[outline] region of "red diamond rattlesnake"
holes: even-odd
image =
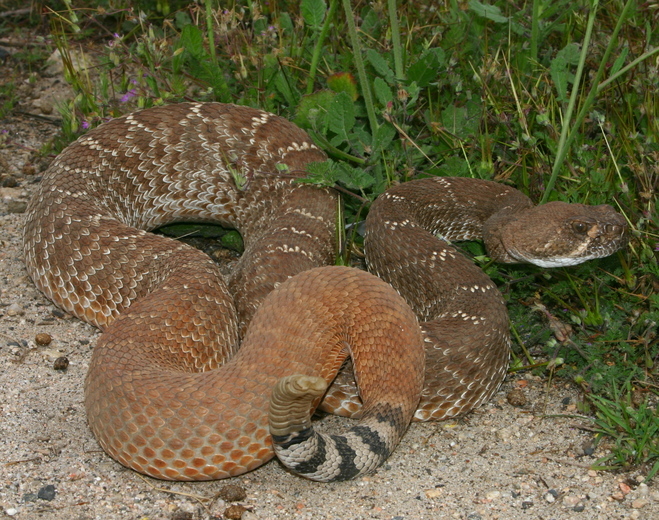
[[[274,456],[267,414],[280,457],[293,470],[317,480],[345,479],[376,468],[395,447],[416,411],[416,419],[442,418],[466,412],[491,397],[505,374],[508,357],[508,319],[503,300],[490,279],[443,240],[483,238],[492,257],[501,261],[530,261],[544,266],[569,265],[609,254],[625,244],[625,220],[608,206],[593,207],[555,203],[537,207],[516,190],[483,180],[431,178],[390,189],[373,204],[365,230],[369,268],[396,287],[403,298],[378,278],[355,269],[322,266],[334,263],[336,196],[332,191],[295,183],[308,163],[326,158],[304,132],[282,118],[245,107],[216,104],[181,104],[149,109],[102,125],[73,143],[52,163],[28,209],[25,231],[25,263],[38,288],[61,307],[104,330],[95,349],[86,384],[86,405],[90,426],[103,448],[120,463],[157,478],[188,480],[224,478],[254,469]],[[245,240],[245,251],[227,285],[212,262],[202,253],[184,244],[146,232],[173,221],[211,221],[238,228]],[[347,415],[362,414],[361,422],[344,436],[318,437],[308,424],[308,414],[349,355],[352,359],[364,410],[353,398],[350,380],[325,398],[323,406]],[[280,382],[270,405],[273,388],[280,378],[296,374],[306,376]],[[235,185],[238,177],[247,179],[244,188]],[[421,328],[403,297],[422,321]]]

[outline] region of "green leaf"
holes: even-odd
[[[300,10],[303,18],[306,24],[315,31],[320,30],[323,21],[325,16],[327,7],[324,0],[302,0],[300,4]]]
[[[368,49],[366,52],[366,56],[368,61],[373,67],[378,74],[385,79],[388,83],[393,84],[395,77],[394,73],[387,61],[381,54],[372,49]]]
[[[414,80],[407,85],[406,89],[408,97],[406,102],[408,108],[414,106],[419,96],[421,89]]]
[[[280,69],[275,75],[274,80],[274,84],[277,91],[285,97],[286,103],[290,106],[295,106],[297,103],[298,97],[297,93],[292,90],[288,80],[284,71]]]
[[[175,26],[180,29],[192,23],[192,19],[188,13],[183,11],[177,11],[174,16],[175,20]]]
[[[407,78],[411,81],[415,81],[420,88],[428,86],[431,82],[436,81],[439,74],[439,70],[446,62],[444,50],[440,48],[432,48],[425,51],[421,56],[414,64],[410,66],[407,72]]]
[[[570,43],[558,52],[556,56],[552,61],[550,65],[550,73],[557,91],[559,101],[564,102],[568,102],[567,87],[568,83],[573,82],[574,76],[570,70],[572,66],[576,65],[579,61],[580,51],[579,46],[575,43]]]
[[[326,116],[329,113],[332,100],[336,97],[336,93],[328,90],[322,90],[303,97],[298,105],[294,122],[299,126],[306,129],[315,128],[322,132],[325,126]]]
[[[374,153],[377,151],[386,149],[390,145],[394,138],[396,134],[396,129],[389,123],[382,123],[378,128],[373,137],[373,148]]]
[[[508,23],[509,18],[502,15],[500,8],[494,5],[487,5],[483,4],[477,0],[470,0],[468,5],[469,9],[478,15],[494,22],[499,23]]]
[[[181,44],[189,54],[198,59],[206,56],[206,53],[203,47],[203,36],[201,31],[197,26],[191,25],[185,25],[181,31],[180,40]]]
[[[356,125],[350,134],[348,140],[354,153],[361,156],[365,155],[368,149],[370,151],[372,145],[373,137],[370,132],[366,131],[364,127]]]
[[[293,33],[295,29],[295,26],[289,14],[289,13],[284,12],[280,14],[278,20],[279,26],[282,30],[288,33]]]
[[[333,186],[336,182],[334,168],[335,163],[330,159],[323,162],[313,162],[306,165],[306,169],[307,173],[306,177],[298,179],[299,182],[312,184],[329,187]]]
[[[342,141],[348,141],[348,134],[352,129],[355,123],[354,104],[347,93],[341,92],[336,95],[331,104],[328,119],[329,129],[340,137]]]
[[[330,75],[327,79],[327,83],[330,89],[335,92],[346,92],[351,98],[354,101],[358,99],[359,95],[357,87],[357,83],[353,75],[347,72],[341,72]]]
[[[194,75],[199,79],[206,82],[213,90],[215,100],[225,102],[230,101],[231,96],[221,68],[217,64],[212,62],[207,55],[199,60],[195,59],[191,67],[194,71]]]
[[[373,82],[373,84],[375,95],[382,106],[386,107],[388,103],[393,101],[394,95],[389,85],[380,77],[376,77]]]
[[[370,187],[375,181],[373,177],[363,169],[351,167],[345,163],[338,163],[338,167],[336,169],[336,175],[337,181],[344,185],[348,189],[357,191]]]
[[[236,251],[240,253],[244,252],[244,243],[242,237],[238,232],[234,230],[230,230],[225,234],[221,238],[222,246],[228,249]]]
[[[621,53],[615,61],[611,68],[610,73],[609,71],[609,76],[613,76],[621,69],[624,64],[626,59],[629,52],[629,47],[623,47]]]
[[[443,110],[441,116],[443,126],[451,133],[462,139],[475,135],[478,131],[482,109],[479,103],[473,99],[464,106],[460,107],[452,105]]]
[[[369,6],[364,8],[360,13],[361,19],[360,30],[363,34],[367,34],[375,40],[377,40],[382,24],[380,17],[373,8]]]
[[[338,163],[328,159],[327,161],[310,163],[307,167],[308,176],[298,181],[302,182],[331,187],[336,183],[340,183],[349,189],[357,191],[370,187],[375,181],[372,175],[360,168],[354,168],[345,163]]]
[[[469,176],[470,172],[469,169],[469,165],[463,156],[459,156],[450,156],[444,159],[444,162],[435,169],[430,170],[428,173],[439,176]]]

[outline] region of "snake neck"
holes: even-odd
[[[473,286],[488,287],[494,286],[483,272],[450,245],[450,241],[482,239],[484,228],[488,222],[508,219],[522,208],[532,206],[531,201],[518,191],[494,182],[460,178],[434,178],[408,182],[388,190],[372,204],[366,223],[365,246],[369,269],[388,281],[403,295],[422,321],[434,319],[452,309],[463,310],[459,298],[468,279]],[[499,302],[500,297],[494,290],[491,296]],[[453,276],[446,276],[441,273],[457,273]],[[428,280],[420,285],[419,280]]]

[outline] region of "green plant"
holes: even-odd
[[[7,82],[0,83],[0,119],[4,118],[9,114],[16,104],[18,100],[17,99],[15,89],[15,85],[13,81],[9,81]]]
[[[655,406],[649,405],[645,399],[637,406],[632,402],[633,388],[628,379],[620,391],[616,384],[612,383],[613,395],[612,399],[590,394],[589,399],[595,407],[594,429],[598,440],[605,438],[612,439],[614,444],[610,453],[597,461],[594,466],[597,469],[620,469],[633,465],[648,464],[652,466],[647,474],[646,481],[650,481],[659,470],[659,412]]]

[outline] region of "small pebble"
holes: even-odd
[[[35,341],[37,345],[42,346],[46,346],[50,344],[52,340],[51,336],[49,334],[45,333],[37,333],[35,337]]]
[[[72,317],[73,316],[59,309],[56,308],[51,311],[51,314],[57,318],[64,319],[71,319]]]
[[[17,214],[21,214],[25,212],[27,208],[27,202],[19,200],[12,200],[7,202],[7,209],[8,213]]]
[[[581,448],[584,454],[585,455],[589,456],[593,455],[594,451],[595,451],[595,447],[592,441],[591,440],[587,440],[582,443]]]
[[[506,398],[509,404],[516,407],[521,407],[526,406],[527,402],[526,396],[523,390],[517,388],[512,390],[507,393]]]
[[[69,361],[67,357],[65,356],[59,356],[53,363],[53,368],[56,370],[63,371],[67,369],[69,365]]]
[[[5,513],[9,516],[13,516],[17,514],[18,512],[18,510],[14,508],[9,508],[5,510]]]
[[[501,494],[501,492],[497,490],[492,490],[494,491],[490,491],[486,492],[485,497],[488,500],[494,500],[500,498]]]
[[[243,515],[247,510],[245,507],[237,504],[235,504],[228,507],[224,512],[224,517],[230,520],[240,520],[243,516]]]
[[[5,312],[6,316],[21,316],[25,314],[25,312],[21,305],[17,303],[12,303],[12,304],[8,306]]]
[[[220,498],[226,502],[237,502],[245,499],[247,495],[245,489],[238,485],[233,484],[229,484],[224,486],[219,490],[218,494],[219,498]]]
[[[570,495],[563,497],[563,502],[567,507],[571,507],[576,506],[579,502],[580,501],[579,497],[571,495]]]
[[[56,495],[56,491],[54,485],[47,485],[41,488],[40,488],[37,495],[39,499],[50,501],[54,499]]]
[[[52,103],[46,102],[48,101],[41,100],[40,107],[42,113],[46,115],[52,114],[53,110],[53,107]]]
[[[22,174],[31,176],[36,175],[37,171],[36,167],[33,163],[29,162],[25,162],[22,168]]]
[[[632,393],[632,404],[636,407],[638,407],[642,405],[646,400],[646,393],[639,390],[634,390]]]
[[[623,495],[627,495],[628,494],[632,491],[632,487],[626,482],[619,482],[618,486]]]
[[[523,501],[521,505],[522,509],[529,509],[534,506],[533,502],[529,501]]]
[[[195,518],[194,517],[193,513],[184,511],[176,511],[170,516],[170,520],[192,520]]]
[[[16,187],[18,186],[18,182],[16,178],[10,175],[4,177],[0,183],[1,186],[6,187]]]
[[[639,509],[645,507],[648,503],[649,505],[649,500],[641,498],[637,499],[636,499],[631,502],[631,507],[635,509]]]

